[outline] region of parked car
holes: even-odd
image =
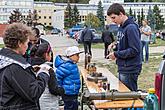
[[[52,34],[59,34],[59,32],[56,28],[52,30],[51,33]]]
[[[75,38],[72,36],[77,32],[81,31],[83,28],[72,28],[70,29],[69,29],[68,33],[71,38]]]
[[[165,56],[164,54],[163,59],[160,64],[159,69],[160,70],[156,73],[155,78],[155,85],[156,95],[158,96],[159,106],[159,110],[164,110],[165,108]]]
[[[101,34],[98,34],[95,29],[91,29],[94,35],[93,41],[91,42],[96,43],[102,43],[103,42],[101,38]],[[80,39],[82,32],[82,30],[76,33],[75,34],[74,36],[73,34],[74,38],[79,42],[77,43],[82,43],[81,39]]]
[[[108,25],[109,27],[109,31],[113,33],[115,37],[117,35],[118,29],[119,28],[117,24],[112,24]]]

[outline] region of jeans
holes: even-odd
[[[138,86],[137,88],[137,82],[139,73],[126,73],[122,74],[124,73],[119,73],[119,80],[132,91],[137,91]]]
[[[144,61],[143,48],[145,48],[145,61],[148,62],[149,56],[149,41],[141,41],[142,45],[142,61]]]

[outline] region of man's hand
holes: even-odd
[[[109,59],[115,60],[116,58],[114,54],[114,52],[112,52],[105,58],[111,58]]]

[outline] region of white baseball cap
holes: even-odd
[[[66,56],[71,56],[75,54],[79,54],[84,52],[85,51],[80,51],[78,47],[76,46],[71,46],[73,47],[68,47],[65,51]]]

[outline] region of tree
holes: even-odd
[[[152,0],[148,0],[148,2],[154,2]]]
[[[101,29],[103,29],[105,24],[104,21],[105,23],[104,16],[104,12],[102,4],[101,0],[100,2],[99,0],[97,12],[97,17],[99,18],[101,26]]]
[[[129,16],[133,16],[133,13],[131,8],[130,6],[129,12]]]
[[[164,20],[162,17],[164,16],[159,14],[161,13],[161,9],[160,11],[159,8],[156,4],[153,9],[153,11],[155,19],[156,23],[155,21],[156,25],[155,29],[159,29],[158,30],[163,28]]]
[[[9,16],[9,21],[7,21],[11,24],[15,22],[23,22],[23,18],[22,13],[18,10],[20,9],[15,9],[14,11],[13,9],[13,13],[12,11],[10,18]]]
[[[136,19],[137,21],[135,9],[134,12],[133,16],[136,22]]]
[[[67,4],[67,6],[65,11],[64,22],[65,27],[69,28],[72,27],[72,12],[73,14],[72,9],[69,1]]]
[[[85,22],[85,24],[92,28],[96,28],[100,27],[100,21],[98,17],[91,13],[90,12],[87,16],[87,18]]]
[[[141,25],[141,18],[140,20],[141,16],[140,18],[140,12],[139,10],[137,17],[138,23],[140,27]]]
[[[32,26],[35,27],[37,25],[38,15],[37,10],[34,10],[32,14],[31,10],[29,10],[28,14],[25,20],[27,21],[25,22],[28,26]]]
[[[142,24],[142,19],[143,21],[145,17],[144,12],[142,7],[141,12],[141,19],[140,23]]]
[[[153,12],[151,8],[151,6],[149,6],[149,8],[147,18],[148,24],[154,32],[155,29],[155,18]]]
[[[73,17],[72,15],[73,19],[72,17],[73,25],[75,25],[80,21],[79,17],[79,15],[80,17],[79,12],[76,5],[74,5],[73,12]]]

